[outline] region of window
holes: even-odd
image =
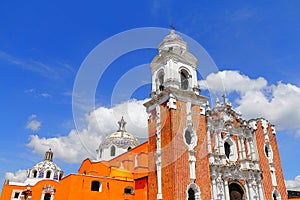
[[[44,199],[42,200],[51,200],[51,194],[50,193],[46,193],[44,196]]]
[[[225,142],[224,145],[225,154],[228,159],[230,158],[230,152],[231,154],[230,149],[230,144],[227,142]]]
[[[159,88],[160,91],[163,91],[164,89],[163,82],[164,84],[164,73],[162,72],[160,72],[158,76]]]
[[[187,71],[183,70],[182,69],[180,73],[181,83],[181,89],[186,90],[188,89],[189,83],[188,79],[189,75],[188,75]]]
[[[127,150],[128,150],[128,151],[132,149],[132,147],[130,145]]]
[[[110,152],[110,156],[115,156],[116,149],[115,146],[111,146]]]
[[[18,198],[20,194],[20,192],[15,192],[14,194],[14,198],[17,199],[18,199]]]
[[[195,191],[191,188],[189,188],[188,193],[188,200],[195,200]]]
[[[102,188],[102,183],[98,181],[92,181],[91,186],[91,191],[96,191],[101,192]]]
[[[269,156],[269,151],[267,146],[265,146],[265,153],[268,158]]]
[[[188,145],[192,144],[191,143],[192,138],[191,133],[191,131],[190,130],[186,130],[185,133],[185,140]]]
[[[50,178],[51,176],[51,171],[47,171],[46,176],[46,178]]]
[[[265,155],[267,158],[272,160],[273,158],[273,153],[270,145],[267,143],[266,145],[265,143],[264,149]]]
[[[131,187],[128,187],[124,188],[124,194],[134,194],[134,189]]]
[[[32,175],[33,178],[37,178],[37,170],[33,170]]]
[[[101,148],[100,151],[100,156],[98,157],[102,158],[102,154],[103,150]]]

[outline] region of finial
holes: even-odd
[[[222,96],[223,100],[223,104],[226,105],[226,97],[224,93]]]
[[[51,148],[49,148],[49,149],[45,154],[45,160],[51,161],[52,163],[53,155],[53,151],[52,153]]]
[[[170,28],[171,30],[175,30],[175,28],[173,24],[170,24]]]
[[[122,131],[122,132],[126,131],[125,128],[126,122],[123,117],[123,115],[121,119],[118,123],[119,125],[119,130],[117,131]]]

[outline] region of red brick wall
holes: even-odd
[[[196,154],[196,184],[200,187],[201,195],[201,199],[211,199],[211,189],[210,174],[208,156],[207,142],[206,133],[206,117],[202,115],[199,114],[201,110],[199,106],[193,106],[192,109],[192,115],[193,125],[197,133],[198,140],[198,144],[195,148]]]
[[[264,148],[265,140],[264,131],[262,125],[260,121],[258,121],[257,126],[257,130],[255,131],[257,147],[260,165],[261,170],[263,171],[262,176],[262,181],[266,200],[273,200],[272,196],[274,188],[273,189],[272,182],[270,168],[270,167],[268,159],[265,154]],[[270,127],[268,127],[268,134],[270,142],[271,147],[273,152],[273,156],[274,166],[276,171],[277,189],[279,192],[283,200],[287,199],[287,195],[285,186],[284,181],[280,160],[276,139],[276,136],[272,134]]]

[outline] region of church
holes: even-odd
[[[208,103],[208,97],[201,95],[198,86],[197,72],[198,60],[188,51],[188,44],[172,29],[158,46],[158,53],[151,62],[152,84],[151,99],[144,104],[148,114],[148,141],[141,144],[134,135],[126,131],[126,119],[120,119],[118,128],[104,139],[97,150],[97,160],[84,159],[77,173],[64,175],[62,170],[53,162],[53,153],[51,149],[46,152],[44,161],[38,163],[28,170],[26,181],[21,183],[5,180],[0,200],[30,199],[35,200],[70,200],[76,199],[87,200],[91,199],[114,200],[229,200],[284,200],[288,199],[287,191],[285,185],[276,138],[276,131],[274,125],[262,118],[247,120],[243,119],[241,114],[237,113],[226,99],[216,101],[215,107],[211,107]]]

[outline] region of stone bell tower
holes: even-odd
[[[148,123],[149,151],[149,157],[148,200],[161,199],[211,199],[209,170],[209,166],[206,139],[205,110],[207,98],[200,95],[200,91],[197,83],[197,59],[189,52],[187,44],[173,29],[169,33],[158,46],[158,54],[153,60],[151,64],[152,80],[152,85],[151,100],[144,104],[147,108],[149,115]]]

